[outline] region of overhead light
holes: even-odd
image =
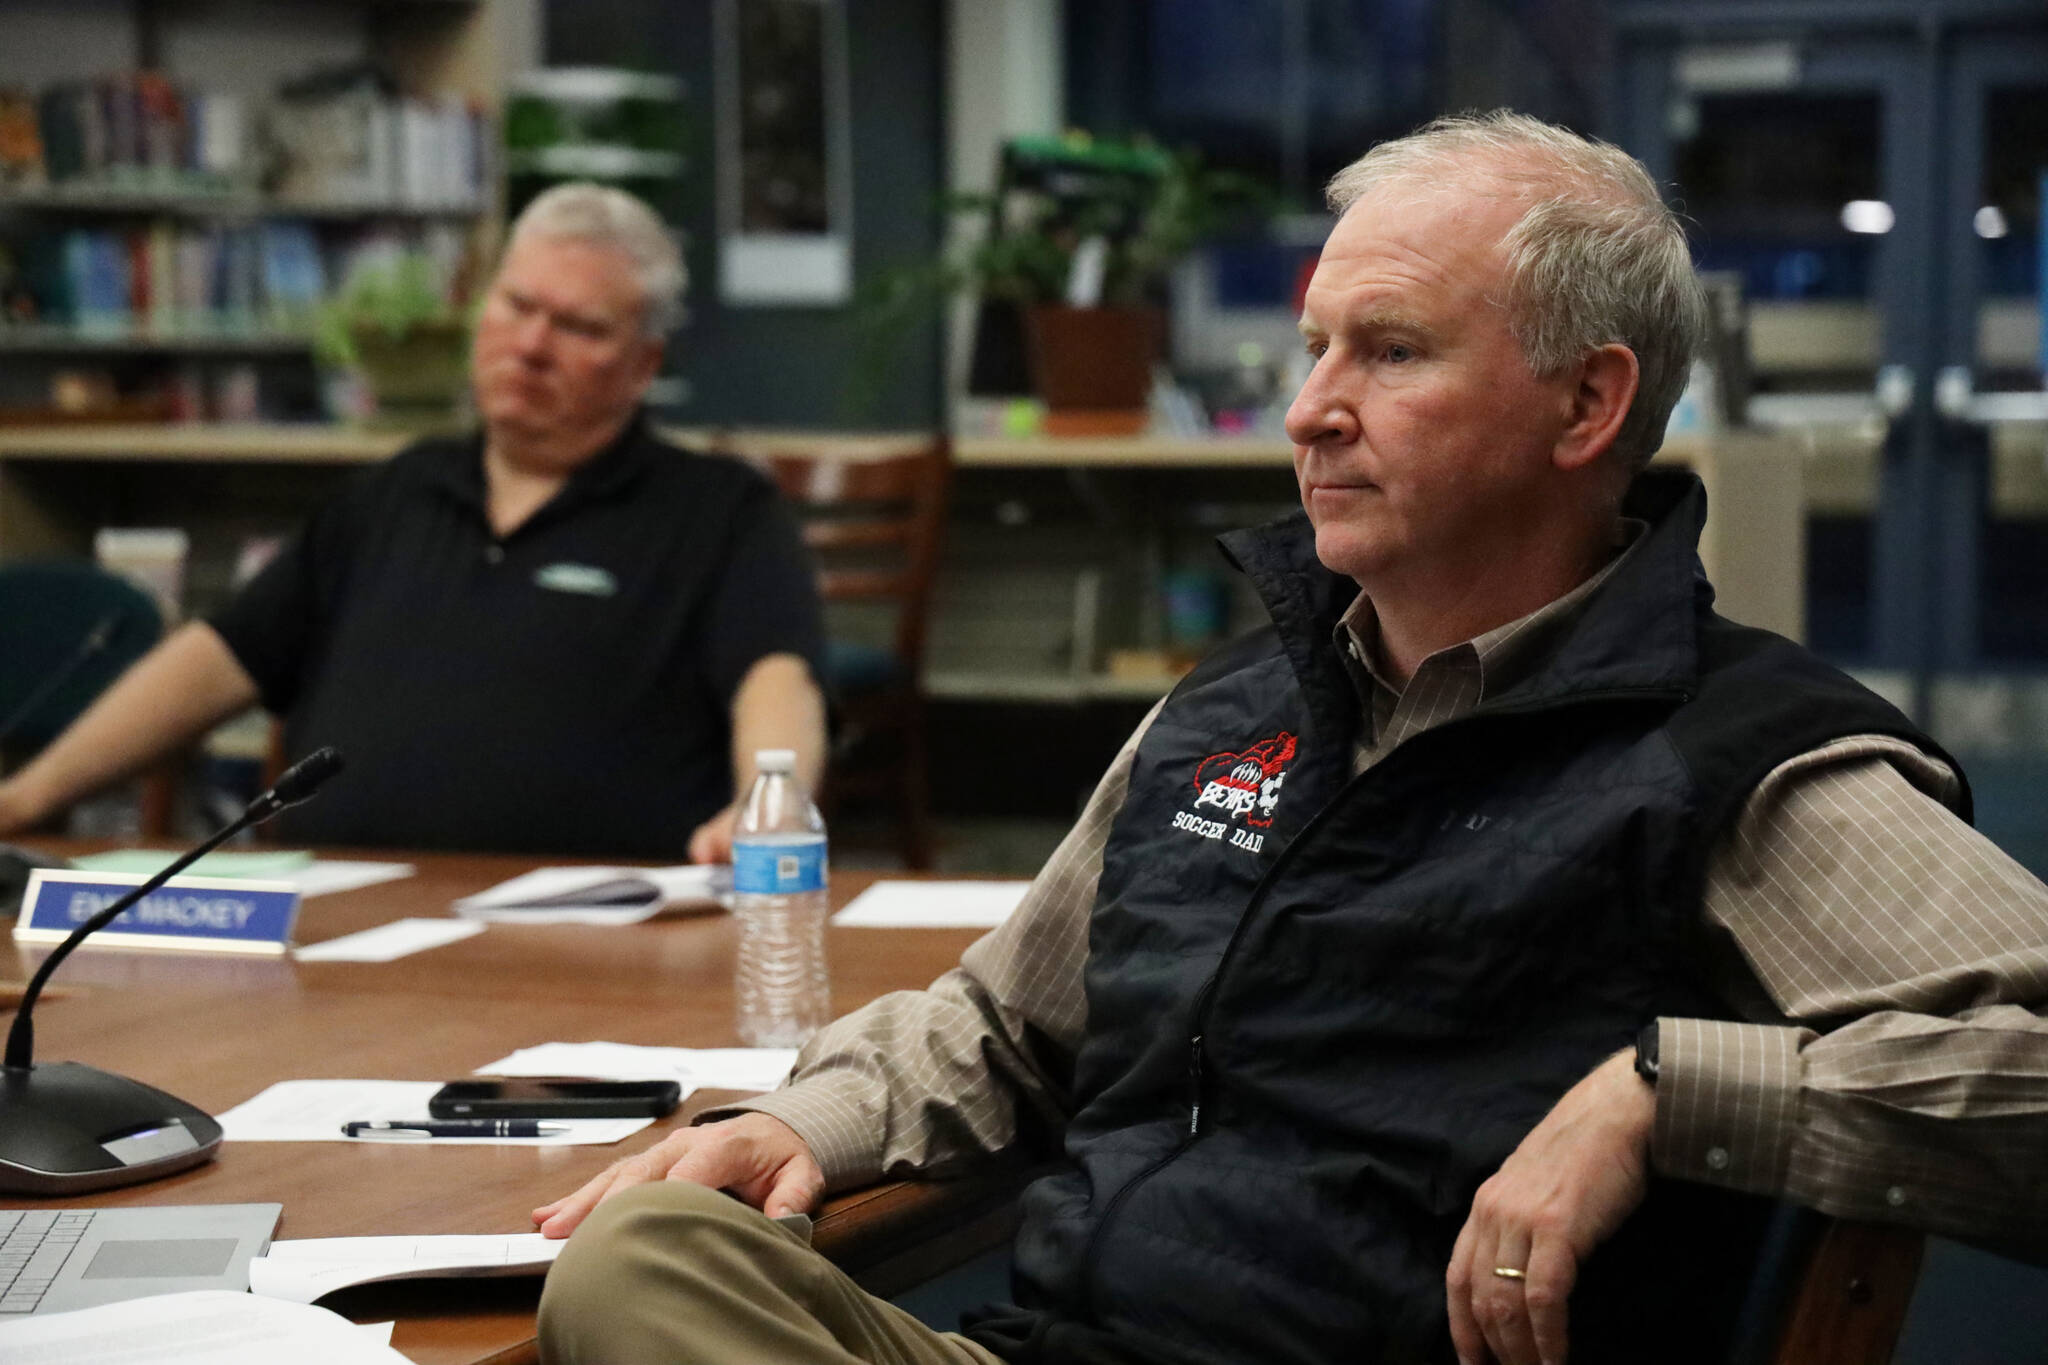
[[[1673,70],[1675,84],[1683,94],[1743,94],[1794,89],[1802,73],[1799,49],[1790,42],[1766,42],[1751,44],[1724,44],[1687,46],[1678,53]]]
[[[1853,233],[1880,235],[1889,232],[1895,223],[1894,211],[1888,203],[1876,200],[1855,200],[1845,204],[1841,211],[1841,221],[1845,229]]]
[[[2007,221],[2001,210],[1996,205],[1985,205],[1976,211],[1973,221],[1976,234],[1983,238],[1990,239],[2004,238],[2009,230]]]

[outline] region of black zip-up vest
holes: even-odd
[[[1274,625],[1230,645],[1183,681],[1146,734],[1110,837],[1089,939],[1087,1032],[1078,1056],[1064,1170],[1031,1186],[1016,1247],[1017,1310],[989,1310],[969,1333],[1013,1361],[1389,1362],[1450,1360],[1442,1275],[1475,1191],[1562,1095],[1652,1018],[1727,1015],[1700,983],[1699,912],[1706,855],[1760,779],[1781,761],[1848,733],[1889,733],[1940,753],[1892,707],[1792,643],[1717,617],[1694,550],[1705,507],[1697,479],[1661,474],[1638,481],[1629,511],[1653,523],[1626,563],[1593,594],[1540,670],[1352,776],[1358,700],[1330,638],[1356,587],[1320,567],[1302,515],[1223,542],[1263,595]],[[1611,1361],[1717,1360],[1752,1263],[1767,1201],[1660,1178],[1639,1213],[1583,1266],[1570,1311],[1574,1365]],[[1670,1323],[1709,1325],[1674,1342]]]

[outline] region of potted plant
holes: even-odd
[[[316,311],[314,336],[317,356],[323,363],[358,375],[374,399],[374,423],[407,428],[445,426],[458,415],[467,390],[468,319],[450,298],[437,261],[425,252],[402,251],[358,260],[341,285]]]
[[[996,192],[949,196],[948,211],[988,219],[988,233],[959,256],[886,278],[871,305],[871,316],[886,325],[959,291],[973,291],[980,305],[970,391],[1035,393],[1046,405],[1045,430],[1052,434],[1118,434],[1144,429],[1151,381],[1166,336],[1162,308],[1172,268],[1194,247],[1267,210],[1267,191],[1249,177],[1205,167],[1194,152],[1174,154],[1144,140],[1118,144],[1071,132],[1060,138],[1019,138],[1004,145]]]

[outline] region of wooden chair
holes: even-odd
[[[1780,1209],[1762,1254],[1731,1347],[1728,1365],[1889,1365],[1913,1296],[1924,1248],[1924,1234],[1901,1227],[1839,1220],[1788,1205]],[[873,1294],[895,1295],[1007,1242],[1019,1224],[1016,1197],[1039,1170],[1006,1169],[959,1180],[892,1182],[848,1192],[830,1201],[819,1218],[816,1245]],[[1654,1359],[1654,1343],[1649,1343],[1643,1358]]]
[[[1924,1234],[1904,1227],[1834,1219],[1810,1210],[1784,1207],[1752,1292],[1750,1311],[1757,1330],[1747,1344],[1738,1338],[1731,1365],[1889,1365],[1913,1296],[1925,1247]]]
[[[1018,1200],[1025,1186],[1045,1169],[1006,1165],[1001,1170],[956,1180],[892,1181],[846,1191],[828,1200],[817,1216],[813,1244],[868,1292],[890,1299],[998,1247],[1007,1246],[1022,1221]]]
[[[828,642],[825,685],[833,712],[833,742],[823,801],[828,814],[856,798],[881,799],[897,808],[900,854],[909,869],[928,869],[933,856],[923,675],[927,629],[951,470],[947,438],[921,436],[861,438],[836,443],[834,450],[804,450],[795,437],[738,451],[768,472],[802,517],[805,541],[819,561],[819,591],[827,604],[881,604],[895,617],[886,648],[837,637]]]

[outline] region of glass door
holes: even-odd
[[[1948,121],[1954,133],[1942,206],[1942,226],[1950,241],[1944,289],[1943,347],[1935,392],[1936,409],[1959,460],[1976,459],[1982,491],[1975,520],[1979,590],[1944,667],[1973,672],[2041,674],[2048,669],[2048,394],[2044,394],[2043,320],[2043,182],[2048,179],[2048,33],[1968,37],[1957,43],[1947,63]],[[2048,748],[2048,711],[2040,722],[2039,747]]]
[[[1894,623],[1919,609],[1904,604],[1919,588],[1909,575],[1893,576],[1877,546],[1889,534],[1886,484],[1914,485],[1918,436],[1909,420],[1926,385],[1925,308],[1913,263],[1927,259],[1930,210],[1925,188],[1932,147],[1911,50],[1883,34],[1827,35],[1780,26],[1633,30],[1623,23],[1614,135],[1667,186],[1684,217],[1721,323],[1714,354],[1721,421],[1783,439],[1785,457],[1802,461],[1806,503],[1804,581],[1806,639],[1837,662],[1909,675],[1914,645]]]
[[[1802,462],[1808,543],[1805,560],[1808,641],[1900,702],[1970,766],[1985,829],[2030,866],[2048,870],[2048,823],[2037,797],[2048,788],[2048,394],[2044,394],[2044,175],[2048,175],[2048,13],[1927,0],[1910,19],[1898,8],[1803,4],[1687,9],[1681,26],[1670,6],[1616,0],[1617,62],[1612,134],[1675,190],[1704,269],[1738,281],[1747,310],[1747,422]]]
[[[1939,280],[1939,362],[1932,401],[1940,467],[1953,496],[1942,526],[1943,632],[1933,661],[1926,720],[1936,737],[1963,758],[1976,789],[1979,827],[2040,875],[2048,870],[2048,591],[2048,392],[2044,392],[2043,317],[2044,177],[2048,177],[2048,15],[2031,31],[1961,35],[1944,56],[1944,120],[1950,132],[1939,210],[1945,253]]]

